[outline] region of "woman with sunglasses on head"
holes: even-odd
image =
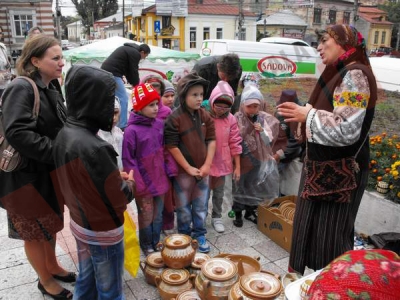
[[[357,213],[368,179],[369,147],[368,132],[372,122],[377,94],[376,80],[372,72],[366,52],[364,38],[354,27],[347,25],[333,25],[322,31],[317,31],[319,42],[318,51],[326,67],[316,85],[306,106],[300,106],[292,101],[278,105],[278,113],[284,117],[286,122],[300,122],[303,126],[303,136],[306,140],[306,161],[300,184],[300,196],[297,202],[293,230],[293,234],[289,265],[289,270],[303,274],[306,266],[315,270],[323,268],[331,261],[345,252],[354,248],[354,225]],[[361,171],[355,173],[354,184],[345,192],[333,193],[337,198],[328,202],[320,199],[328,200],[326,192],[332,195],[332,189],[329,189],[329,181],[343,179],[343,170],[335,167],[335,162],[355,158]],[[330,165],[332,171],[328,173],[314,174],[314,165]],[[309,182],[318,186],[321,194],[313,200],[310,196]],[[345,188],[339,184],[335,184],[334,189]],[[312,182],[306,178],[316,178]]]

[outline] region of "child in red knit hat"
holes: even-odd
[[[157,118],[160,96],[154,88],[148,83],[137,85],[133,90],[133,106],[134,112],[132,112],[128,121],[128,125],[125,130],[122,151],[122,160],[124,169],[130,170],[134,170],[134,176],[136,183],[136,189],[135,198],[138,210],[139,230],[139,239],[141,248],[145,255],[154,251],[159,240],[162,226],[162,215],[164,198],[165,194],[170,188],[170,181],[168,177],[174,177],[177,173],[177,165],[168,151],[164,151],[164,123]]]

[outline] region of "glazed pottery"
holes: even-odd
[[[201,272],[197,276],[195,282],[195,287],[199,295],[202,300],[221,300],[228,299],[228,295],[231,288],[237,281],[239,277],[236,264],[231,261],[225,258],[211,258],[203,263],[201,268]]]
[[[146,257],[146,261],[142,262],[140,262],[140,267],[145,277],[146,282],[151,285],[156,286],[155,279],[156,276],[160,276],[163,271],[166,267],[166,266],[161,256],[161,252],[153,252]]]
[[[198,244],[196,240],[192,240],[190,236],[182,234],[171,234],[165,238],[163,242],[158,243],[157,248],[161,249],[161,255],[163,259],[165,264],[170,268],[179,269],[189,267],[193,261],[196,253],[196,249],[198,248]]]
[[[159,292],[160,297],[164,300],[169,300],[177,297],[177,295],[185,291],[193,289],[193,282],[196,275],[190,274],[186,269],[171,269],[167,268],[162,272],[161,276],[156,276],[155,280],[157,288]]]
[[[309,279],[307,279],[301,284],[300,289],[300,296],[302,300],[307,300],[310,298],[307,295],[307,293],[313,282],[313,280]]]
[[[201,299],[198,294],[196,290],[194,289],[186,291],[185,291],[181,293],[175,298],[171,299],[174,300],[201,300]]]
[[[195,255],[194,259],[190,267],[190,273],[196,275],[200,273],[201,271],[202,264],[207,260],[210,259],[210,255],[209,257],[208,255],[203,253],[197,252]]]
[[[275,276],[269,273],[263,272],[254,272],[242,276],[239,281],[239,282],[234,285],[230,291],[228,300],[269,300],[276,299],[282,292],[282,286],[280,280]]]
[[[379,181],[376,186],[377,191],[382,194],[385,194],[389,192],[389,185],[388,183],[383,181]]]
[[[260,257],[254,258],[253,258],[249,256],[237,254],[231,254],[233,255],[228,255],[226,258],[232,261],[237,265],[239,277],[240,276],[254,272],[258,272],[261,270],[261,266],[259,262]]]

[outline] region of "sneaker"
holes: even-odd
[[[221,233],[223,233],[225,229],[222,221],[222,218],[212,218],[212,225],[216,232]]]
[[[206,236],[200,236],[196,238],[198,242],[199,246],[198,251],[202,253],[208,253],[210,250],[210,246],[207,241],[205,237]]]
[[[143,250],[144,254],[146,257],[150,254],[155,252],[153,248],[148,248]]]

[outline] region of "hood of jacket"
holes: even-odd
[[[115,97],[115,90],[116,84],[112,74],[96,67],[84,65],[73,65],[67,74],[65,87],[67,107],[67,122],[90,129],[92,131],[96,132],[100,129],[106,131],[111,131],[113,121]]]
[[[137,125],[150,126],[155,122],[155,119],[153,118],[149,118],[139,113],[133,112],[129,115],[128,125],[133,125],[133,124]]]
[[[126,46],[131,47],[135,49],[139,52],[140,52],[140,48],[139,45],[138,45],[134,43],[125,43],[122,45]]]
[[[212,91],[209,99],[211,107],[213,106],[215,101],[219,98],[223,98],[223,102],[224,102],[229,105],[232,106],[234,101],[234,93],[231,87],[228,82],[223,81],[219,81],[216,86]]]
[[[180,79],[177,84],[177,92],[179,100],[179,102],[182,107],[186,107],[186,95],[190,87],[194,86],[195,85],[202,85],[204,89],[204,94],[206,94],[209,85],[209,81],[206,80],[198,75],[197,72],[193,71],[181,79]]]

